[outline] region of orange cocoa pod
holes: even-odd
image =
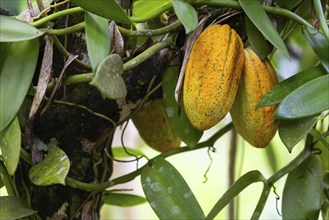
[[[180,138],[175,134],[170,124],[169,119],[164,106],[162,99],[158,99],[145,106],[132,118],[133,122],[137,129],[140,135],[145,142],[147,144],[154,149],[158,151],[163,152],[174,148],[178,148],[181,142]]]
[[[186,113],[192,125],[199,130],[205,130],[210,128],[223,119],[230,109],[233,103],[237,91],[244,60],[243,49],[243,44],[241,39],[237,33],[227,25],[212,25],[203,31],[196,40],[192,48],[187,64],[185,74],[183,89],[183,100]]]
[[[266,147],[274,136],[277,130],[278,126],[274,118],[277,105],[274,105],[256,109],[259,102],[268,91],[278,83],[276,73],[274,69],[268,60],[262,61],[252,49],[248,48],[244,50],[245,58],[244,66],[241,77],[238,91],[233,105],[230,111],[235,129],[243,138],[253,146],[259,148]]]

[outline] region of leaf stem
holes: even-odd
[[[46,32],[45,33],[45,34],[50,35],[57,36],[70,34],[81,30],[84,29],[85,25],[85,22],[81,22],[79,23],[74,25],[63,29],[59,29],[43,28],[39,30]]]
[[[155,29],[146,30],[136,31],[129,30],[122,27],[118,26],[119,31],[124,35],[128,36],[129,37],[142,37],[155,36],[162,35],[168,33],[169,33],[174,30],[183,25],[182,24],[179,20],[178,20],[173,23],[167,26],[161,28]]]
[[[100,184],[94,183],[86,183],[75,180],[69,177],[66,177],[65,181],[67,185],[72,186],[70,187],[81,189],[79,190],[92,191],[102,191],[110,187],[127,182],[131,181],[132,180],[136,177],[141,174],[143,168],[153,161],[158,158],[164,158],[181,153],[196,150],[198,150],[206,147],[213,146],[216,141],[225,134],[233,128],[233,125],[234,124],[230,123],[218,131],[211,137],[207,140],[198,144],[193,148],[191,148],[187,146],[178,148],[162,153],[159,155],[151,159],[147,164],[140,168],[130,173],[107,182],[101,183]]]
[[[323,146],[327,148],[329,151],[329,142],[323,135],[322,136],[320,132],[313,128],[312,128],[310,132],[311,135],[323,144]]]
[[[36,21],[30,24],[35,27],[39,27],[44,25],[48,23],[47,22],[54,20],[60,17],[68,15],[77,13],[84,12],[84,11],[85,10],[80,7],[73,7],[75,8],[71,8],[59,11],[47,16]]]
[[[281,8],[277,7],[267,6],[262,6],[266,12],[276,15],[278,15],[286,17],[290,19],[303,26],[312,27],[312,25],[310,24],[305,20],[301,17],[294,13],[286,9]],[[235,1],[217,0],[199,0],[191,4],[196,5],[202,5],[215,6],[231,8],[238,9],[242,9],[239,3],[240,2]]]
[[[313,0],[314,8],[316,13],[319,20],[319,23],[324,35],[328,42],[329,42],[329,29],[327,24],[326,19],[324,15],[323,10],[321,3],[321,1],[317,0]]]

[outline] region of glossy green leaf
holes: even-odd
[[[153,18],[167,10],[171,7],[172,7],[171,0],[159,0],[155,1],[145,0],[136,0],[133,2],[132,13],[132,20],[133,20],[137,22],[144,22],[149,20]]]
[[[144,155],[142,151],[136,148],[131,148],[125,147],[125,149],[122,147],[113,147],[112,149],[113,157],[116,159],[125,158],[135,156],[139,157],[140,156]]]
[[[15,118],[5,129],[0,132],[0,148],[2,152],[2,158],[7,170],[9,175],[13,175],[15,172],[18,165],[20,153],[21,143],[21,132],[19,122],[17,117],[15,117]]]
[[[28,40],[36,38],[44,34],[44,32],[39,30],[25,22],[21,21],[17,19],[6,16],[0,15],[0,42],[14,42]]]
[[[90,63],[94,72],[96,71],[97,67],[100,63],[102,61],[109,55],[110,49],[110,36],[108,20],[102,17],[93,14],[88,12],[85,12],[85,25],[86,41],[89,59],[90,59]]]
[[[143,190],[150,205],[160,219],[199,219],[197,220],[205,219],[203,212],[193,193],[179,172],[168,162],[162,158],[158,158],[149,166],[147,166],[142,170],[141,179]]]
[[[258,0],[249,0],[247,1],[243,0],[239,0],[239,2],[242,8],[252,22],[265,37],[270,43],[280,51],[288,58],[290,58],[289,53],[283,41],[278,33],[274,27],[271,21],[267,15],[261,4]]]
[[[316,66],[296,74],[285,80],[281,82],[276,86],[271,89],[261,100],[258,105],[257,108],[268,106],[279,103],[289,94],[293,91],[307,82],[314,79],[325,75],[325,70],[320,66]]]
[[[0,196],[0,219],[7,220],[21,219],[22,218],[33,215],[37,213],[37,211],[33,210],[27,206],[23,200],[18,197],[12,196]]]
[[[282,141],[285,145],[288,151],[291,152],[294,146],[300,142],[310,131],[315,124],[317,120],[313,116],[294,120],[280,120],[279,123],[279,135]]]
[[[47,156],[39,163],[35,165],[30,169],[29,174],[30,179],[35,185],[42,186],[46,186],[56,184],[60,184],[65,185],[65,179],[69,171],[70,167],[70,162],[67,156],[64,151],[57,147],[57,142],[55,139],[51,139],[51,141],[49,144],[49,150]]]
[[[127,24],[131,23],[131,21],[120,5],[115,1],[117,0],[99,0],[95,1],[77,0],[72,0],[73,3],[81,7],[87,11],[100,16],[106,18],[110,20],[113,20],[120,23],[127,23]]]
[[[302,1],[303,0],[275,0],[275,4],[276,4],[281,7],[290,10],[298,6]]]
[[[316,155],[312,155],[308,158],[294,170],[288,174],[285,184],[282,197],[282,215],[283,219],[318,219],[319,213],[321,206],[321,199],[323,187],[323,179],[322,166],[320,158]]]
[[[96,87],[101,93],[103,97],[111,99],[120,99],[125,97],[127,93],[126,85],[121,75],[123,72],[123,62],[120,56],[116,54],[111,54],[102,61],[97,69],[96,74],[90,84]]]
[[[181,102],[181,112],[178,116],[178,107],[174,97],[179,72],[179,68],[175,67],[168,67],[162,75],[162,82],[163,100],[168,117],[172,128],[175,132],[181,139],[187,145],[192,148],[198,143],[204,132],[196,129],[192,126],[186,114],[183,106],[183,102]]]
[[[105,193],[103,196],[103,202],[108,205],[111,205],[123,207],[129,207],[139,205],[144,203],[148,201],[143,197],[136,195],[129,194],[123,193]]]
[[[183,0],[172,0],[173,7],[176,14],[178,18],[184,26],[186,34],[190,33],[191,32],[197,27],[198,23],[198,17],[196,12],[192,5]]]
[[[319,77],[308,82],[298,88],[292,92],[282,101],[277,110],[276,114],[277,118],[286,119],[295,119],[313,115],[320,113],[325,110],[329,109],[329,74]]]
[[[38,58],[39,46],[39,39],[33,39],[33,40],[10,43],[10,45],[8,48],[8,43],[0,43],[0,50],[3,51],[3,49],[8,52],[4,54],[1,54],[0,63],[0,132],[13,120],[19,109],[26,95],[32,80],[36,66]]]
[[[311,29],[303,28],[303,32],[305,35],[310,45],[317,56],[320,62],[325,69],[328,74],[329,72],[329,52],[328,54],[329,48],[329,43],[326,39],[323,34],[318,31],[314,29]]]
[[[257,182],[261,182],[266,183],[266,180],[262,174],[258,171],[250,171],[241,177],[234,183],[231,186],[217,202],[214,207],[213,207],[209,213],[206,218],[208,220],[214,219],[223,208],[232,201],[234,197],[238,195],[241,192],[247,187],[252,184]]]
[[[271,51],[273,47],[272,46],[264,37],[263,35],[251,21],[246,15],[245,18],[245,23],[248,39],[249,42],[253,49],[259,57],[264,60],[268,55]]]

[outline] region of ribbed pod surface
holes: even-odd
[[[239,134],[252,145],[259,148],[266,147],[274,136],[277,130],[277,124],[275,121],[274,117],[277,106],[269,106],[257,109],[256,108],[259,102],[268,91],[278,83],[275,71],[274,69],[268,60],[262,61],[252,49],[248,48],[244,50],[245,58],[244,66],[241,77],[238,91],[233,105],[230,111],[234,126]]]
[[[194,44],[186,67],[183,90],[183,100],[186,113],[192,125],[199,130],[205,130],[210,128],[219,122],[229,111],[233,103],[237,91],[244,60],[243,49],[243,44],[237,33],[227,25],[212,25],[203,31],[196,40]]]

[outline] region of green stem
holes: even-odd
[[[183,25],[182,24],[178,19],[177,21],[167,26],[161,28],[155,29],[146,30],[138,31],[132,31],[119,26],[118,27],[119,31],[124,35],[128,36],[129,37],[142,37],[155,36],[162,35],[168,33],[169,33],[174,30]]]
[[[55,29],[45,28],[39,30],[46,32],[45,33],[45,34],[55,36],[65,35],[69,34],[82,30],[85,26],[85,22],[82,22],[75,25],[62,29]]]
[[[23,148],[20,148],[20,157],[26,162],[31,165],[32,165],[32,160],[31,155],[26,152]]]
[[[321,2],[320,0],[313,0],[314,8],[316,13],[319,20],[319,23],[324,35],[328,42],[329,42],[329,29],[327,24],[326,19],[323,12]]]
[[[4,164],[1,160],[0,162],[0,174],[3,182],[6,188],[7,192],[9,196],[16,196],[16,194],[15,190],[13,186],[12,179],[10,177]]]
[[[48,23],[48,22],[64,16],[73,14],[77,13],[84,12],[84,9],[83,9],[79,7],[74,7],[76,8],[71,8],[59,11],[45,17],[40,19],[41,20],[36,21],[30,24],[35,27],[39,27],[44,25]]]
[[[283,177],[283,176],[292,171],[298,166],[306,159],[312,154],[312,153],[309,147],[305,147],[305,149],[295,158],[288,164],[282,168],[277,172],[270,177],[267,181],[270,185],[272,185],[277,181]]]
[[[161,50],[168,47],[172,44],[172,38],[169,38],[152,46],[144,51],[140,54],[129,61],[126,62],[123,66],[125,71],[129,70],[137,66],[151,57]],[[62,84],[63,85],[68,85],[73,84],[90,82],[93,78],[94,77],[94,73],[85,73],[81,74],[78,74],[70,76],[65,78]],[[65,56],[69,55],[69,53],[61,46],[60,42],[57,46],[62,52]],[[48,85],[47,90],[53,89],[55,82],[52,82]],[[54,37],[54,41],[55,45],[58,44],[58,39]],[[78,61],[76,62],[80,62],[82,61]]]
[[[310,132],[310,134],[324,145],[324,147],[326,147],[329,151],[329,141],[320,133],[316,129],[312,128]]]
[[[294,13],[286,9],[281,8],[277,7],[266,6],[262,6],[266,12],[276,15],[278,15],[286,17],[292,20],[301,25],[309,27],[313,26],[310,24],[305,20],[301,17]],[[217,0],[201,0],[194,2],[193,5],[202,6],[200,5],[205,5],[219,7],[224,7],[238,9],[242,10],[242,9],[238,1],[231,1],[221,0],[223,1]]]
[[[91,183],[86,183],[75,180],[69,177],[66,177],[65,181],[67,185],[72,186],[70,187],[81,189],[79,190],[92,191],[102,191],[110,187],[120,184],[128,182],[132,180],[139,175],[140,175],[144,167],[145,167],[150,163],[159,157],[164,158],[181,153],[196,150],[198,150],[206,147],[213,146],[216,141],[225,134],[233,128],[233,125],[234,124],[230,123],[224,127],[217,132],[210,138],[208,140],[198,144],[193,148],[191,148],[187,146],[174,149],[171,150],[163,153],[157,156],[150,160],[147,164],[140,168],[128,174],[109,181],[110,182],[99,183],[101,184]]]
[[[51,37],[53,38],[54,43],[56,47],[62,55],[64,55],[66,58],[70,56],[70,54],[64,47],[61,43],[56,36]],[[87,70],[91,70],[91,69],[90,65],[88,65],[81,61],[77,59],[76,58],[73,62],[75,63],[82,68]]]
[[[263,189],[261,195],[259,199],[256,207],[251,218],[253,220],[258,220],[263,210],[269,195],[271,190],[272,186],[267,183],[264,183]]]

